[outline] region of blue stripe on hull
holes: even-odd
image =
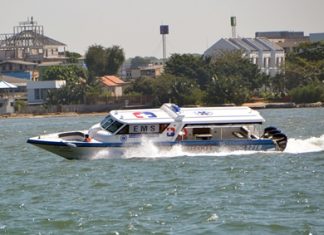
[[[130,143],[125,144],[121,143],[96,143],[78,142],[46,141],[39,139],[28,139],[28,143],[36,145],[39,147],[68,159],[85,159],[90,158],[95,155],[97,151],[108,150],[112,150],[116,151],[121,155],[124,148],[144,146],[142,142]],[[257,151],[276,150],[276,144],[272,140],[268,139],[257,139],[249,140],[215,140],[193,141],[185,141],[165,142],[153,143],[157,146],[162,148],[175,146],[180,145],[187,151],[215,152],[220,148],[225,148],[231,150],[250,150]]]

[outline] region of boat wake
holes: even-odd
[[[167,149],[162,150],[155,146],[153,142],[148,139],[143,139],[141,147],[127,149],[123,156],[123,157],[128,159],[131,158],[145,158],[149,159],[162,158],[171,158],[187,156],[189,157],[202,156],[217,156],[240,155],[248,155],[253,154],[258,152],[256,151],[246,151],[240,150],[236,151],[230,150],[225,147],[219,149],[219,151],[215,152],[193,151],[187,151],[182,148],[182,146],[174,146]]]
[[[286,148],[284,152],[287,153],[297,154],[302,153],[319,152],[324,151],[324,135],[323,135],[319,137],[311,137],[307,139],[298,139],[292,138],[288,139],[288,143]]]
[[[260,153],[265,154],[278,154],[278,151],[254,151],[238,150],[234,151],[226,148],[226,147],[220,149],[216,152],[208,152],[198,151],[194,152],[190,151],[186,151],[180,146],[175,146],[168,149],[162,150],[157,147],[148,139],[142,139],[142,145],[138,147],[129,148],[122,152],[110,152],[106,150],[100,152],[94,157],[92,159],[122,158],[126,159],[141,158],[146,159],[169,158],[181,157],[186,156],[190,157],[205,156],[221,157],[226,156],[234,156],[251,155]],[[324,151],[324,135],[318,137],[311,137],[307,139],[298,139],[292,138],[288,139],[288,143],[284,153],[293,154],[297,154],[315,152],[319,152]]]

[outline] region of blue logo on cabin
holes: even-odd
[[[208,115],[206,116],[211,115],[214,114],[212,112],[204,111],[196,111],[195,114],[200,115]]]

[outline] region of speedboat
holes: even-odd
[[[278,129],[272,126],[262,129],[262,125],[265,121],[259,112],[248,107],[179,107],[177,104],[167,103],[158,108],[152,109],[112,110],[101,122],[94,125],[87,130],[63,132],[41,135],[27,139],[27,142],[53,153],[61,156],[67,159],[91,159],[98,155],[98,153],[115,157],[124,153],[124,151],[137,148],[146,144],[152,144],[159,149],[170,149],[178,145],[182,150],[192,152],[215,152],[226,149],[228,150],[277,151],[282,151],[286,148],[287,142],[287,136]]]

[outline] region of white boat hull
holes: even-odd
[[[271,151],[278,150],[276,145],[271,139],[245,140],[233,140],[211,141],[184,141],[170,142],[150,143],[134,143],[130,144],[114,143],[91,143],[76,141],[54,140],[48,140],[40,139],[37,137],[29,138],[27,142],[48,151],[70,160],[94,159],[99,158],[118,158],[123,156],[126,152],[133,151],[138,151],[141,155],[141,150],[147,144],[153,145],[162,151],[169,150],[173,147],[181,147],[181,150],[185,152],[198,153],[216,153],[224,150],[231,151],[241,150],[256,151]]]

